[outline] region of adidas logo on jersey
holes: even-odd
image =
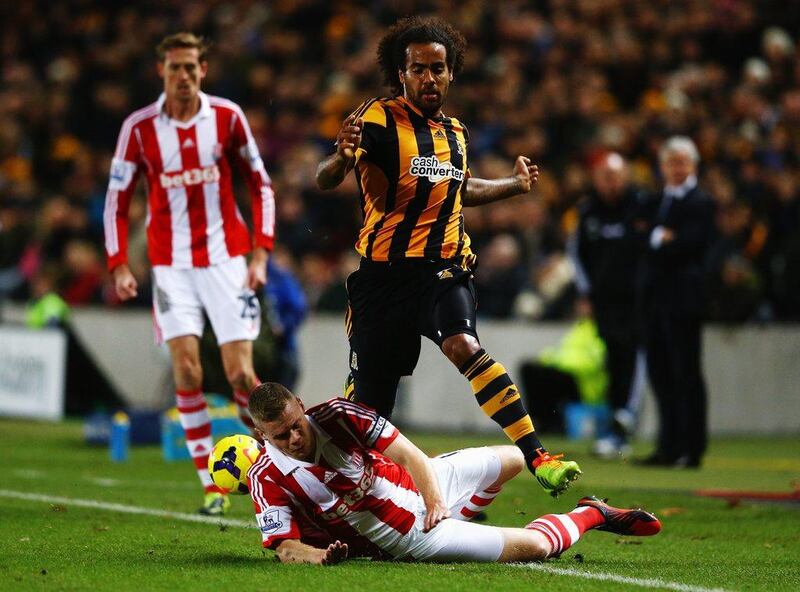
[[[183,150],[184,149],[189,149],[194,147],[195,145],[191,138],[187,137],[184,141],[182,145]]]
[[[325,484],[329,483],[332,479],[336,477],[336,473],[331,471],[326,471],[324,475],[324,477],[323,481]]]
[[[436,129],[438,130],[434,133],[434,138],[443,139],[447,138],[446,137],[445,133],[440,129]]]
[[[160,185],[165,189],[178,188],[202,184],[218,182],[221,176],[220,171],[217,165],[211,165],[206,167],[190,169],[180,172],[172,174],[163,172],[160,176]]]
[[[454,168],[451,162],[440,162],[436,156],[430,156],[426,157],[418,156],[414,156],[411,160],[410,174],[419,177],[424,177],[434,183],[446,178],[451,178],[460,181],[464,180],[464,171]]]

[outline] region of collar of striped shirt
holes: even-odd
[[[200,108],[197,114],[188,121],[186,122],[182,122],[171,119],[164,110],[164,106],[166,101],[166,95],[162,92],[157,101],[156,104],[159,116],[179,127],[187,128],[192,126],[200,119],[208,117],[212,115],[212,109],[208,95],[199,90],[198,95],[200,99]]]

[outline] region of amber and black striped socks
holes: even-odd
[[[470,357],[459,369],[470,383],[477,402],[486,415],[499,424],[507,436],[511,440],[521,449],[529,465],[537,456],[537,449],[546,452],[537,436],[531,419],[525,407],[518,390],[503,365],[493,360],[482,348]]]

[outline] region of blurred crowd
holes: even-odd
[[[485,2],[481,0],[340,0],[167,0],[124,3],[81,0],[47,1],[4,3],[0,10],[0,298],[27,299],[55,290],[70,304],[117,304],[104,263],[102,214],[110,160],[121,124],[129,113],[156,100],[162,86],[156,74],[154,47],[165,34],[188,29],[213,40],[204,91],[237,101],[245,109],[275,186],[278,219],[276,259],[299,278],[311,309],[343,312],[346,300],[342,279],[359,263],[352,247],[361,219],[353,176],[333,193],[319,193],[314,184],[315,165],[329,152],[342,118],[366,98],[384,94],[375,60],[377,41],[396,17],[414,13],[438,14],[456,25],[470,41],[464,70],[452,87],[444,110],[469,126],[471,174],[489,178],[508,175],[517,154],[529,155],[543,171],[535,194],[465,211],[466,225],[480,259],[476,278],[481,314],[498,318],[562,319],[573,315],[575,270],[565,248],[577,222],[577,206],[592,188],[591,167],[608,151],[620,152],[631,164],[631,182],[645,191],[660,188],[656,154],[666,136],[691,135],[701,152],[700,183],[716,201],[716,232],[708,258],[709,319],[725,322],[800,319],[800,3],[777,0],[562,0]],[[144,233],[146,206],[142,191],[131,207],[131,268],[140,281],[139,305],[150,307]]]

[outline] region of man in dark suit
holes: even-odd
[[[643,464],[658,466],[698,467],[707,444],[706,425],[706,387],[702,371],[701,324],[705,308],[704,285],[704,259],[713,228],[713,202],[697,185],[698,150],[689,137],[673,136],[665,142],[659,154],[660,166],[665,186],[662,192],[654,198],[649,214],[650,227],[645,274],[645,296],[647,356],[649,377],[658,403],[659,429],[657,448],[651,456],[643,460]]]
[[[621,154],[612,152],[603,156],[592,169],[592,190],[581,205],[578,229],[569,245],[576,269],[576,283],[579,293],[578,314],[592,316],[597,323],[598,331],[606,346],[606,368],[609,380],[607,395],[613,414],[612,432],[600,438],[594,444],[593,453],[608,459],[629,455],[628,437],[634,426],[644,374],[644,357],[642,340],[639,280],[641,271],[643,233],[637,227],[645,199],[644,193],[629,183],[629,168]]]

